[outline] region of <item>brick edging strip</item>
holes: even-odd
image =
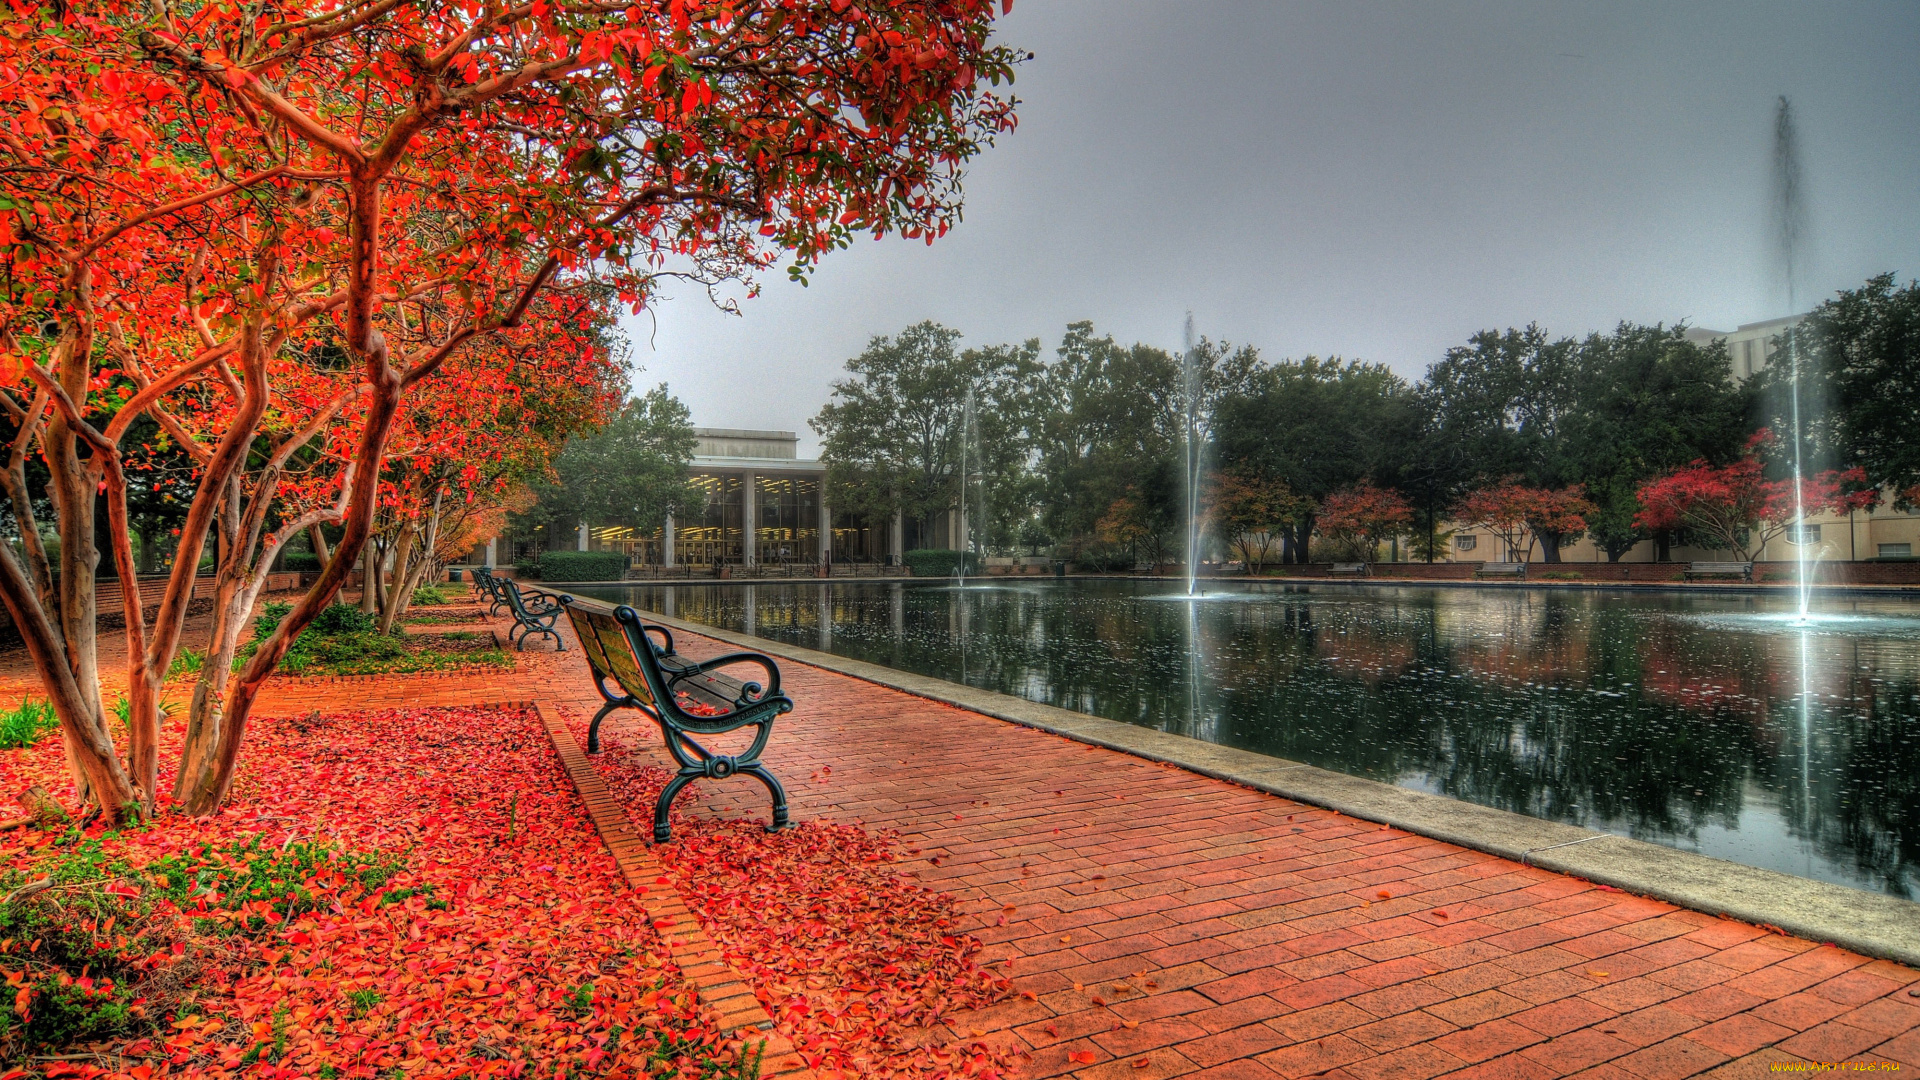
[[[728,964],[677,892],[667,885],[665,872],[636,826],[587,758],[551,703],[531,702],[593,823],[630,886],[638,893],[650,923],[662,937],[670,955],[703,1004],[719,1013],[719,1025],[725,1033],[765,1039],[760,1076],[815,1080],[814,1075],[757,1000],[748,981]]]

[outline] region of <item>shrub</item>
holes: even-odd
[[[554,551],[541,554],[537,572],[542,580],[552,582],[577,581],[617,581],[623,578],[628,565],[628,556],[615,552]]]
[[[282,556],[280,564],[282,570],[289,572],[317,572],[322,568],[317,554],[310,552],[291,552]]]
[[[414,606],[430,606],[446,604],[450,597],[450,591],[439,584],[427,584],[415,588],[411,595],[410,604]]]
[[[1582,579],[1584,575],[1577,571],[1564,571],[1548,571],[1541,575],[1544,579],[1572,581]]]
[[[322,610],[308,627],[306,633],[317,636],[370,632],[377,629],[377,617],[350,604],[336,603]]]
[[[981,573],[981,560],[976,553],[945,549],[920,549],[906,552],[903,559],[915,577],[951,577],[957,573],[964,557],[967,574]]]
[[[168,669],[166,679],[197,676],[205,666],[206,656],[204,651],[187,648],[182,648],[176,654]],[[278,620],[276,616],[273,625],[277,625]]]
[[[58,720],[49,700],[37,701],[24,696],[17,708],[0,712],[0,750],[32,746],[43,736],[58,727]]]
[[[540,576],[540,566],[537,559],[520,559],[513,564],[515,578],[521,581],[538,580]]]

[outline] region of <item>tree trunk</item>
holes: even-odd
[[[337,595],[350,569],[351,559],[369,541],[378,492],[380,467],[400,396],[400,376],[387,361],[384,342],[375,330],[367,329],[367,340],[375,355],[368,363],[367,413],[351,465],[352,475],[338,552],[306,594],[227,686],[225,715],[218,745],[199,757],[182,757],[180,790],[184,791],[184,809],[197,816],[215,813],[228,796],[249,716],[262,686],[284,656],[294,636],[304,629]]]
[[[1561,535],[1557,533],[1541,532],[1536,534],[1541,544],[1544,563],[1558,563],[1562,562],[1560,547]]]
[[[1656,561],[1664,563],[1671,561],[1671,553],[1670,549],[1671,537],[1670,531],[1662,529],[1656,532],[1654,537],[1656,552]]]
[[[315,525],[308,528],[309,541],[321,569],[324,570],[331,560],[331,555],[325,538],[323,525]]]
[[[381,586],[378,565],[377,545],[369,540],[361,549],[363,572],[363,587],[360,605],[361,611],[368,614],[377,614]]]
[[[1311,551],[1310,540],[1314,524],[1314,519],[1312,515],[1306,515],[1296,526],[1297,561],[1302,565],[1309,565]]]

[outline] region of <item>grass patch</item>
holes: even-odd
[[[30,697],[23,697],[19,705],[11,710],[0,711],[0,750],[32,746],[42,737],[58,727],[58,720],[49,700],[35,701]]]
[[[207,657],[204,651],[187,648],[179,650],[169,666],[166,677],[169,680],[182,677],[197,677],[205,667]]]
[[[1548,571],[1540,576],[1546,579],[1566,581],[1581,580],[1584,575],[1578,571]]]
[[[350,605],[335,604],[326,609],[295,639],[276,671],[291,675],[348,675],[427,672],[474,666],[512,667],[512,659],[490,639],[474,634],[453,634],[411,637],[398,627],[391,633],[379,633],[375,617]],[[269,603],[256,619],[254,638],[236,656],[236,665],[252,656],[259,642],[271,634],[291,608],[290,604]]]
[[[488,621],[484,613],[477,610],[465,609],[454,611],[410,611],[401,618],[400,622],[405,625],[451,625],[484,623]]]
[[[416,587],[411,594],[410,605],[418,607],[444,605],[454,599],[454,591],[450,586],[439,584],[429,584]]]

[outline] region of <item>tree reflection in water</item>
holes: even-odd
[[[1920,892],[1920,606],[1893,599],[1838,599],[1829,607],[1878,618],[1821,630],[1805,638],[1811,678],[1802,730],[1801,635],[1759,620],[1792,600],[1738,593],[1215,584],[1206,600],[1175,599],[1165,582],[1080,581],[968,585],[836,582],[829,586],[639,586],[608,597],[660,612],[671,601],[680,618],[741,631],[750,615],[758,635],[1094,714],[1489,805],[1903,896]]]

